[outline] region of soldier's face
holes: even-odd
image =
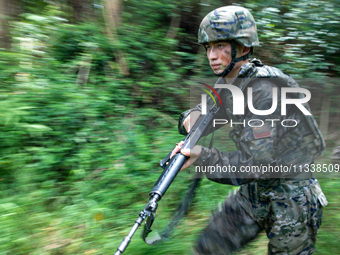
[[[219,74],[223,72],[225,69],[230,63],[232,59],[231,52],[232,52],[231,48],[231,44],[228,42],[211,42],[205,45],[208,59],[209,61],[210,66],[215,74]]]

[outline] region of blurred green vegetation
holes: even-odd
[[[216,7],[229,4],[229,1],[136,1],[41,1],[18,0],[6,1],[2,13],[2,41],[9,40],[11,44],[2,44],[0,53],[0,255],[25,254],[112,254],[129,231],[148,199],[148,193],[161,172],[158,163],[182,137],[177,134],[177,116],[188,107],[188,83],[191,77],[207,77],[210,73],[204,58],[204,53],[195,42],[198,25],[205,14]],[[255,51],[255,55],[266,63],[276,65],[296,77],[326,77],[337,78],[339,74],[339,55],[340,9],[335,0],[319,1],[250,1],[237,1],[254,11],[263,47]],[[197,234],[205,225],[212,211],[234,187],[217,184],[204,179],[191,212],[177,229],[173,238],[158,246],[146,246],[137,233],[127,250],[126,254],[189,254]],[[338,179],[321,179],[321,184],[329,200],[319,237],[317,254],[336,254],[340,248],[339,241],[340,235],[339,198],[340,184]],[[189,172],[181,172],[159,205],[155,229],[166,225],[170,216],[185,191],[190,176]],[[266,254],[266,238],[262,236],[239,254]],[[331,97],[332,102],[339,102],[339,88],[335,85],[327,87],[325,95]],[[321,160],[328,163],[332,147],[336,145],[332,137],[331,146]],[[333,118],[338,117],[338,104],[333,105]],[[337,135],[339,130],[336,125],[332,130]]]

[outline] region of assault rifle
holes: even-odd
[[[157,202],[162,198],[172,183],[182,167],[188,158],[179,152],[170,159],[171,151],[160,163],[160,165],[164,170],[155,184],[149,194],[149,202],[140,213],[138,218],[127,236],[122,241],[114,255],[119,255],[123,253],[129,244],[134,234],[143,221],[147,218],[142,237],[146,243],[151,244],[156,242],[161,239],[150,241],[146,240],[147,235],[152,231],[151,227],[155,218],[156,210],[158,206]],[[201,115],[192,128],[186,137],[182,146],[181,149],[192,149],[204,134],[212,120],[214,115],[219,109],[215,104],[208,110],[206,115]]]

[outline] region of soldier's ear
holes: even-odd
[[[241,55],[243,56],[249,53],[251,48],[249,47],[243,47],[242,54]]]

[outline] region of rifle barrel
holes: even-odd
[[[150,198],[149,202],[141,212],[139,215],[139,216],[129,233],[123,240],[117,249],[116,253],[113,255],[121,255],[125,250],[129,244],[134,234],[145,219],[148,216],[153,212],[155,212],[157,207],[157,201],[160,200],[161,197],[157,194],[156,194]]]
[[[123,240],[119,246],[116,253],[113,255],[119,255],[123,253],[129,244],[131,240],[131,239],[138,228],[142,223],[144,219],[143,216],[139,216],[139,217],[136,221],[129,233]]]

